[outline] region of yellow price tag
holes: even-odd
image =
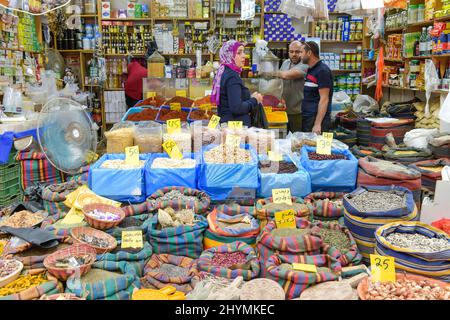
[[[211,108],[211,104],[204,104],[200,105],[200,110],[207,111],[211,111],[212,107]]]
[[[147,100],[149,98],[155,98],[156,96],[156,92],[147,92],[146,96]]]
[[[312,273],[317,273],[318,271],[316,266],[315,265],[307,264],[296,263],[292,263],[292,266],[293,270],[298,271],[302,271]]]
[[[227,135],[226,138],[226,145],[234,147],[238,147],[240,146],[241,138],[240,136],[234,135]]]
[[[187,93],[186,90],[176,90],[176,96],[183,97],[187,97]]]
[[[181,131],[181,120],[179,119],[171,119],[166,121],[167,126],[167,130],[169,134],[177,133]]]
[[[181,111],[181,103],[170,103],[170,110],[177,111]]]
[[[179,160],[183,159],[183,156],[176,143],[172,140],[168,140],[162,145],[164,149],[168,154],[170,158]]]
[[[331,155],[331,141],[322,137],[319,137],[317,140],[316,153],[318,154],[327,155]]]
[[[216,115],[213,115],[210,120],[208,126],[208,128],[213,129],[217,128],[218,124],[219,126],[220,121],[220,117]]]
[[[292,205],[292,200],[290,188],[285,188],[281,189],[272,189],[272,192],[273,202],[279,204],[284,203],[290,205]]]
[[[137,248],[135,249],[143,248],[143,239],[142,230],[137,230],[139,231],[122,231],[121,242],[121,248]]]
[[[283,160],[283,155],[279,153],[271,151],[268,151],[268,157],[270,161],[278,162]]]
[[[126,147],[125,150],[125,161],[127,165],[139,167],[139,146],[134,146],[132,147]]]
[[[371,265],[371,276],[372,282],[395,282],[396,280],[395,265],[395,261],[394,257],[376,255],[371,253],[370,257]]]
[[[243,127],[243,122],[241,121],[228,121],[228,127],[232,129],[242,129]]]
[[[272,111],[272,107],[270,106],[265,106],[264,109],[265,113],[271,113]]]
[[[327,132],[323,132],[325,133],[322,133],[323,138],[328,140],[331,141],[333,140],[333,133]]]
[[[286,210],[284,211],[277,212],[276,211],[275,216],[276,227],[280,229],[283,228],[296,228],[296,220],[295,218],[296,214],[294,210]]]

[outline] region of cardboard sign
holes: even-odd
[[[171,119],[166,121],[167,126],[167,130],[169,134],[177,133],[181,131],[181,120],[179,119]]]
[[[327,155],[331,155],[331,148],[333,137],[333,133],[323,133],[323,135],[317,139],[317,144],[316,153],[318,154]]]
[[[156,96],[156,92],[147,92],[146,96],[147,100],[149,98],[155,98]]]
[[[212,107],[211,104],[201,104],[200,106],[200,110],[205,111],[211,111]]]
[[[237,135],[227,135],[226,138],[226,145],[233,147],[239,148],[241,141],[241,137]]]
[[[243,127],[243,122],[241,121],[228,121],[228,128],[233,129],[242,129]]]
[[[183,159],[183,156],[176,143],[172,140],[168,140],[162,145],[164,149],[168,154],[170,158],[179,160]]]
[[[126,164],[131,165],[129,166],[139,167],[140,163],[139,162],[139,146],[134,146],[132,147],[126,147],[125,150],[125,160]]]
[[[317,273],[318,271],[316,265],[307,264],[293,263],[292,262],[292,266],[293,270],[298,271],[302,271],[312,273]]]
[[[285,188],[281,189],[273,189],[272,192],[273,202],[276,203],[280,204],[281,203],[285,203],[289,205],[292,205],[292,200],[290,188]]]
[[[142,230],[137,230],[139,231],[122,231],[121,244],[121,248],[137,248],[135,249],[143,248],[143,239]]]
[[[213,115],[210,120],[208,126],[208,128],[213,129],[217,128],[218,124],[219,126],[220,120],[221,118],[219,116],[215,115]]]
[[[170,103],[170,110],[175,111],[181,111],[181,103]]]
[[[186,90],[176,90],[176,96],[183,97],[187,97],[187,93]]]
[[[283,161],[283,155],[279,153],[271,151],[268,151],[268,157],[270,161],[279,162],[279,161]]]
[[[395,282],[396,280],[395,265],[395,261],[394,257],[382,256],[372,254],[370,255],[371,267],[371,276],[372,282]]]
[[[277,212],[275,214],[275,220],[277,228],[296,228],[296,220],[295,218],[296,214],[294,210],[287,210],[283,211]]]

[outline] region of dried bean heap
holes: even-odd
[[[153,269],[152,268],[151,272],[160,273],[162,273],[170,277],[183,277],[188,275],[189,271],[187,268],[184,268],[171,264],[164,263],[159,266],[159,268]]]
[[[442,287],[437,283],[426,280],[419,280],[421,281],[406,279],[399,279],[394,283],[390,282],[382,283],[377,283],[374,285],[369,284],[369,290],[366,299],[369,300],[450,300],[450,286]]]
[[[245,264],[247,260],[245,254],[239,251],[235,251],[237,252],[229,253],[216,253],[213,257],[211,261],[211,264],[215,266],[223,267],[228,268],[234,265],[241,264]]]
[[[318,154],[315,152],[308,152],[308,158],[311,160],[321,161],[326,160],[348,160],[348,159],[345,155],[341,154],[336,154],[326,155]]]
[[[401,196],[391,192],[381,191],[382,192],[374,191],[367,191],[353,197],[352,201],[356,207],[360,210],[365,212],[388,211],[397,209],[402,208],[405,204],[405,200],[404,196]]]
[[[320,228],[318,235],[320,236],[324,243],[328,244],[335,247],[343,254],[347,253],[349,250],[351,246],[351,244],[350,240],[346,234],[340,230],[336,230],[327,228]]]
[[[284,174],[288,174],[297,172],[298,170],[297,166],[294,163],[285,161],[276,162],[272,161],[260,161],[259,166],[261,173],[269,173]]]
[[[437,252],[446,250],[450,250],[450,243],[447,239],[439,238],[431,238],[418,233],[403,233],[395,232],[386,236],[386,240],[392,244],[398,247],[410,249],[417,251],[426,252]]]
[[[101,168],[106,169],[131,169],[140,168],[144,166],[145,161],[143,160],[139,160],[139,166],[136,167],[135,165],[127,163],[126,160],[116,159],[114,160],[107,160],[102,163]]]

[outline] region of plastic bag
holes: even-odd
[[[340,91],[335,93],[334,93],[332,98],[332,102],[333,104],[338,103],[350,103],[352,102],[350,96],[348,96],[344,91]]]
[[[432,91],[437,89],[439,84],[440,84],[440,80],[435,65],[431,59],[427,59],[425,62],[425,82],[426,98],[425,117],[429,117],[430,114],[429,109],[429,102],[431,95]]]
[[[107,140],[107,153],[124,153],[126,147],[132,147],[134,144],[134,140],[135,126],[133,122],[126,121],[114,124],[110,131],[104,133]]]
[[[404,142],[407,147],[412,147],[422,149],[426,149],[428,145],[430,138],[434,137],[438,135],[438,130],[436,129],[415,129],[406,133],[404,137]]]
[[[367,95],[358,95],[355,100],[353,104],[353,110],[358,113],[364,113],[368,114],[372,112],[373,111],[377,111],[379,110],[379,106],[377,101],[371,97]]]
[[[448,94],[444,101],[444,102],[441,106],[439,114],[439,119],[442,121],[446,122],[450,127],[450,94]]]

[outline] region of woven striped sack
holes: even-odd
[[[275,254],[268,258],[267,266],[266,266],[268,278],[276,281],[282,286],[286,294],[286,299],[294,299],[299,297],[304,290],[311,286],[322,282],[338,280],[342,268],[339,262],[333,257],[325,254],[315,255],[287,255]],[[318,268],[328,268],[330,271],[321,271],[314,273],[293,270],[291,266],[293,263],[307,264],[314,265]]]
[[[369,156],[380,159],[383,158],[383,152],[375,148],[373,148],[365,146],[353,146],[350,150],[354,156],[358,159],[363,158]]]
[[[41,224],[41,228],[51,232],[58,236],[65,237],[70,237],[70,229],[76,227],[88,226],[87,222],[84,221],[80,223],[67,225],[63,224],[63,220],[68,213],[68,212],[55,213],[57,214],[50,215],[46,218],[44,220]]]
[[[429,160],[433,158],[432,152],[426,149],[422,149],[409,147],[407,148],[397,148],[387,151],[384,155],[385,160],[394,161],[407,165],[415,162]]]
[[[246,214],[254,216],[256,215],[255,207],[253,204],[249,205],[243,205],[235,203],[228,203],[230,204],[225,204],[217,205],[216,207],[218,211],[231,216],[233,215],[240,214]]]
[[[450,282],[450,248],[445,250],[432,252],[417,251],[412,249],[399,247],[394,245],[387,240],[386,236],[392,233],[417,233],[430,238],[436,238],[445,239],[450,245],[450,236],[444,232],[438,229],[426,224],[418,222],[393,222],[380,227],[376,231],[376,244],[375,253],[384,256],[390,256],[395,258],[395,267],[404,271],[448,282]]]
[[[262,230],[268,223],[274,219],[276,212],[281,211],[277,209],[265,208],[266,205],[273,203],[273,197],[258,200],[256,206],[256,216],[260,222],[260,230]],[[309,213],[309,209],[304,203],[303,199],[296,197],[292,197],[292,203],[301,204],[296,211],[298,217],[302,217],[308,219],[310,215]]]
[[[450,159],[442,158],[441,159],[416,162],[410,165],[410,167],[420,172],[421,174],[422,187],[434,192],[435,190],[437,180],[441,180],[441,173],[442,167],[447,166],[445,165],[450,165]]]
[[[91,270],[85,275],[80,278],[69,279],[66,284],[66,293],[72,293],[79,297],[83,297],[87,300],[130,300],[134,289],[140,287],[139,278],[133,266],[126,262],[121,262],[104,261],[94,263]],[[115,275],[103,280],[93,281],[89,281],[83,280],[93,271],[98,271],[94,269],[100,269],[116,273],[120,273],[120,275]]]
[[[157,191],[149,197],[148,196],[147,201],[148,211],[154,211],[158,209],[163,208],[170,207],[176,210],[179,209],[193,209],[196,214],[202,214],[207,212],[211,201],[209,196],[205,193],[199,190],[181,187],[167,187]],[[194,196],[198,198],[198,200],[192,201],[187,202],[182,200],[178,200],[162,201],[157,199],[174,190],[179,190],[184,196]]]
[[[142,276],[145,263],[150,257],[152,254],[152,248],[148,242],[144,242],[144,245],[142,249],[133,249],[129,248],[123,249],[121,247],[121,241],[119,238],[117,248],[111,252],[97,255],[97,261],[123,262],[127,262],[132,267],[136,270],[136,273],[139,277]]]
[[[142,231],[144,238],[145,238],[148,228],[151,222],[152,215],[148,214],[141,214],[139,215],[129,216],[124,219],[119,226],[109,229],[104,231],[117,239],[117,240],[121,240],[123,230],[124,231]],[[132,226],[126,227],[123,226],[129,224]]]
[[[335,223],[325,223],[318,221],[320,222],[316,222],[312,228],[312,234],[320,238],[320,230],[325,228],[342,232],[349,240],[350,244],[348,250],[344,251],[339,250],[333,243],[326,243],[323,239],[323,252],[337,251],[337,259],[343,267],[357,265],[361,263],[362,257],[360,253],[356,243],[349,229],[345,227],[339,225]]]
[[[83,184],[75,181],[58,184],[50,185],[43,188],[42,194],[42,198],[44,207],[47,212],[52,215],[58,213],[67,212],[71,209],[65,205],[64,202],[66,200],[66,196],[75,190]]]
[[[312,235],[297,236],[275,237],[271,233],[276,227],[275,221],[271,221],[263,229],[257,239],[257,249],[259,253],[261,268],[261,272],[260,277],[264,277],[267,275],[266,264],[269,257],[276,253],[283,255],[313,255],[320,254],[323,243],[321,239]],[[296,218],[296,227],[299,229],[310,229],[313,225],[308,221],[301,218]]]
[[[219,246],[237,241],[240,241],[253,246],[256,244],[256,238],[258,235],[260,230],[259,223],[257,219],[247,214],[241,214],[238,212],[233,212],[230,216],[226,213],[221,212],[219,208],[215,208],[207,217],[209,228],[205,231],[204,238],[204,249],[206,250],[214,247]],[[242,226],[243,222],[247,224],[247,226]]]
[[[194,287],[193,280],[198,276],[197,265],[197,260],[186,257],[167,254],[153,254],[144,267],[144,275],[140,280],[143,288],[160,289],[169,285],[175,287],[179,291],[186,293],[190,292]],[[185,275],[175,276],[171,276],[159,270],[162,264],[167,264],[185,269],[186,273]]]
[[[156,214],[152,219],[147,234],[150,244],[153,248],[153,252],[158,254],[167,253],[175,255],[186,256],[192,258],[198,258],[203,250],[203,234],[208,226],[208,223],[205,217],[198,215],[194,216],[197,221],[194,226],[183,226],[168,228],[160,230],[157,229],[158,223],[158,217]]]
[[[55,294],[64,292],[64,288],[62,283],[58,279],[54,277],[50,274],[44,269],[37,269],[33,270],[27,270],[26,272],[22,272],[23,275],[30,274],[36,275],[45,272],[45,276],[48,281],[39,285],[31,287],[22,291],[18,293],[13,294],[4,296],[0,296],[0,300],[36,300],[45,295]]]
[[[26,190],[27,188],[36,184],[36,183],[55,184],[61,183],[65,181],[64,174],[58,170],[49,162],[44,153],[34,152],[19,152],[16,159],[20,164],[20,183],[22,191]]]
[[[317,193],[312,193],[305,197],[304,201],[308,208],[311,215],[311,220],[313,219],[323,221],[333,221],[343,217],[343,213],[344,209],[342,203],[342,199],[345,193],[339,192],[315,192]]]
[[[90,165],[87,165],[80,168],[77,173],[70,175],[66,175],[66,178],[67,182],[74,181],[84,184],[88,184],[89,179],[89,175]]]
[[[357,135],[356,131],[349,130],[343,127],[339,126],[334,130],[334,135],[336,139],[346,144],[350,147],[353,147],[357,142]]]
[[[240,276],[243,277],[244,281],[248,281],[252,279],[257,278],[260,272],[260,264],[255,249],[245,243],[238,241],[212,248],[204,251],[198,260],[198,270],[201,272],[206,272],[223,278],[234,279]],[[232,269],[212,264],[212,260],[216,254],[234,253],[235,252],[242,252],[246,257],[245,265],[248,266],[244,269],[242,268]]]
[[[344,213],[345,225],[351,232],[363,257],[363,261],[370,264],[370,254],[374,254],[375,244],[375,232],[377,228],[391,222],[402,221],[411,221],[418,220],[419,218],[418,210],[413,201],[411,192],[405,188],[396,186],[388,187],[370,186],[372,187],[359,188],[353,192],[344,196]],[[406,199],[406,204],[403,208],[386,212],[363,212],[354,207],[350,199],[361,192],[365,192],[368,190],[382,190],[386,191],[393,190],[397,190],[405,193]]]

